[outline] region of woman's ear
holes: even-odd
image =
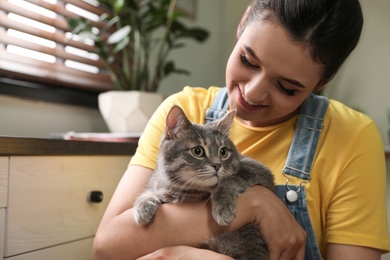
[[[321,79],[318,83],[316,87],[315,87],[313,91],[314,93],[318,93],[322,91],[327,83],[328,83],[328,80],[325,80]]]
[[[248,6],[246,10],[241,19],[237,29],[237,36],[236,34],[237,39],[239,39],[243,32],[246,26],[246,21],[249,14],[250,8],[250,6]]]

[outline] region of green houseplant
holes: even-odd
[[[185,39],[203,42],[208,38],[209,34],[207,30],[197,27],[190,28],[183,23],[182,19],[184,15],[176,7],[176,0],[97,0],[105,11],[99,18],[97,23],[83,18],[69,19],[68,22],[73,34],[78,34],[81,39],[87,38],[94,40],[95,52],[104,63],[107,71],[117,91],[104,92],[99,95],[99,108],[111,132],[129,133],[142,132],[152,114],[163,99],[161,94],[156,93],[161,81],[172,73],[190,74],[185,70],[177,68],[174,61],[170,60],[168,56],[171,51],[185,46]]]
[[[181,73],[188,74],[188,71],[176,68],[174,61],[168,59],[168,55],[172,50],[184,47],[185,43],[180,40],[187,39],[203,42],[208,38],[209,32],[202,28],[189,28],[180,20],[184,15],[176,7],[176,0],[97,0],[101,5],[108,11],[100,16],[98,24],[83,18],[69,19],[68,23],[73,33],[85,38],[92,39],[95,43],[95,52],[103,61],[113,83],[118,90],[139,90],[149,92],[156,92],[161,81],[171,73]]]

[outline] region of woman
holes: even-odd
[[[137,195],[141,193],[152,174],[155,167],[160,138],[165,126],[165,116],[173,104],[181,106],[192,122],[204,123],[204,115],[220,89],[215,87],[207,89],[188,87],[164,101],[151,120],[139,142],[139,146],[110,203],[99,227],[94,244],[95,259],[133,259],[145,256],[141,259],[228,259],[228,257],[196,248],[199,243],[214,234],[238,229],[248,223],[256,222],[265,238],[271,259],[313,259],[320,254],[323,259],[379,259],[382,252],[390,250],[385,201],[385,166],[382,141],[375,125],[369,118],[333,100],[329,101],[311,170],[311,178],[305,181],[282,173],[296,126],[299,109],[311,93],[319,91],[332,78],[359,40],[363,21],[360,5],[357,0],[301,0],[297,1],[275,0],[254,0],[244,14],[237,31],[237,43],[226,66],[226,83],[229,100],[229,109],[237,109],[236,118],[231,130],[231,138],[240,152],[261,161],[274,172],[276,184],[283,185],[287,182],[303,188],[310,218],[308,225],[304,230],[280,199],[268,190],[257,186],[250,189],[238,198],[236,217],[228,227],[218,226],[211,217],[209,204],[161,205],[151,226],[142,227],[134,223],[132,207]],[[305,254],[305,245],[314,241],[314,245],[307,249],[313,256]]]

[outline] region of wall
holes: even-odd
[[[97,109],[88,108],[76,106],[56,104],[45,102],[34,101],[30,100],[0,95],[0,135],[27,137],[49,138],[52,133],[59,133],[71,131],[82,132],[108,132],[106,125]]]
[[[210,32],[210,38],[204,43],[188,42],[186,48],[175,50],[171,56],[175,61],[178,67],[191,71],[191,76],[173,75],[167,78],[162,84],[160,92],[167,96],[182,89],[185,85],[202,86],[207,87],[211,85],[224,85],[225,79],[224,74],[226,61],[235,41],[235,29],[241,15],[249,0],[242,1],[230,0],[198,0],[198,15],[195,21],[188,20],[188,25],[198,25],[207,28]],[[98,110],[88,108],[55,104],[22,99],[0,95],[0,135],[4,135],[47,138],[54,132],[65,132],[69,131],[86,132],[108,132],[107,128]]]
[[[341,69],[339,73],[327,87],[324,94],[332,98],[339,100],[352,107],[359,109],[374,119],[378,126],[384,140],[384,144],[390,145],[389,135],[390,119],[390,15],[389,17],[390,4],[390,0],[361,0],[365,20],[361,39],[356,49],[351,55]]]
[[[175,60],[177,66],[185,69],[191,72],[191,76],[179,75],[170,76],[163,81],[159,91],[166,96],[179,91],[186,85],[208,87],[213,85],[218,86],[225,86],[225,66],[230,53],[234,46],[236,38],[235,39],[236,28],[243,12],[250,0],[215,0],[211,1],[203,0],[198,0],[198,12],[196,21],[188,21],[189,26],[200,26],[206,28],[210,31],[210,38],[205,42],[200,44],[196,42],[187,42],[187,48],[176,50],[169,56]]]

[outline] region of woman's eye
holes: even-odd
[[[204,151],[203,147],[199,146],[195,146],[197,147],[193,147],[191,150],[192,155],[197,158],[200,158],[204,156]]]
[[[248,61],[247,57],[243,54],[240,57],[241,63],[245,66],[251,69],[258,70],[259,68],[259,66],[253,64]]]
[[[222,159],[224,159],[228,157],[229,153],[228,149],[226,147],[222,147],[219,151],[219,154]]]
[[[279,82],[277,82],[277,84],[280,90],[285,94],[289,96],[294,96],[296,94],[296,90],[289,89],[285,87]]]

